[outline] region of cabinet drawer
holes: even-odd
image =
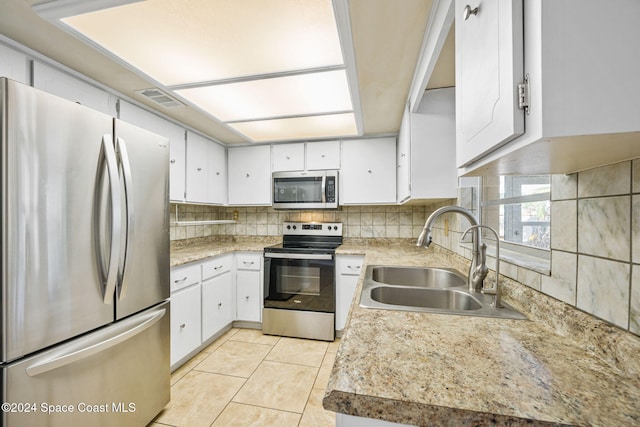
[[[236,254],[236,268],[246,270],[260,270],[262,258],[262,254],[246,254],[248,253],[242,254]]]
[[[207,280],[220,274],[227,272],[231,270],[233,266],[232,259],[232,255],[221,255],[223,256],[216,257],[202,264],[202,281]]]
[[[200,282],[200,264],[196,264],[194,265],[185,266],[181,267],[177,267],[171,270],[171,276],[170,291],[174,292],[189,286]]]
[[[337,265],[338,274],[343,275],[352,275],[359,276],[361,271],[364,260],[362,257],[354,257],[352,258],[347,258],[345,259],[341,258]]]

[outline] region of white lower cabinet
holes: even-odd
[[[239,321],[257,323],[261,322],[262,306],[263,263],[262,253],[254,252],[239,252],[224,254],[196,262],[172,268],[171,273],[171,367],[175,370],[184,359],[206,345],[235,321]]]
[[[350,308],[364,262],[364,256],[354,255],[336,255],[336,324],[335,329],[340,332],[344,329]]]
[[[234,289],[233,264],[233,254],[226,254],[202,263],[202,343],[213,337],[218,332],[231,323],[234,319],[235,311],[233,293]]]
[[[172,293],[171,298],[171,351],[170,362],[172,366],[197,348],[201,343],[201,313],[199,309],[194,309],[194,307],[200,307],[201,301],[201,285],[199,283]]]
[[[261,322],[262,306],[262,294],[263,272],[262,262],[263,258],[261,253],[236,253],[236,305],[237,311],[236,320],[252,322]]]

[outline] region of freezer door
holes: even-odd
[[[2,329],[1,346],[2,360],[6,362],[93,329],[113,321],[113,297],[105,304],[104,283],[98,261],[94,215],[95,192],[101,154],[105,143],[104,136],[112,134],[112,118],[79,105],[6,79],[0,79],[1,197],[2,208],[1,255],[1,307]],[[110,248],[109,240],[103,243]]]
[[[2,408],[2,425],[6,427],[33,426],[64,427],[83,426],[143,426],[148,424],[170,400],[169,340],[170,329],[169,314],[169,302],[163,304],[37,355],[19,361],[2,368],[2,382],[4,401],[15,405]]]
[[[169,246],[169,143],[167,139],[117,119],[115,122],[116,152],[119,159],[123,200],[122,207],[123,211],[122,246],[120,263],[119,284],[116,301],[116,317],[120,319],[168,298],[170,273]]]

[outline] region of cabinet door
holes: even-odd
[[[228,149],[228,169],[229,191],[228,196],[229,205],[271,205],[271,179],[270,160],[271,150],[269,145],[264,145],[260,146],[234,147]]]
[[[254,270],[238,270],[236,273],[237,320],[244,321],[261,322],[261,311],[262,303],[260,290],[261,288],[261,272]]]
[[[9,78],[16,81],[26,84],[28,84],[28,74],[27,59],[25,55],[7,47],[0,45],[0,76]]]
[[[479,13],[470,16],[465,21],[463,17],[465,8],[469,3],[473,9],[480,3],[456,0],[455,4],[456,78],[457,163],[458,167],[466,165],[488,152],[524,133],[524,112],[518,108],[518,94],[517,85],[523,80],[523,27],[522,0],[501,0],[482,2]]]
[[[187,132],[186,169],[186,202],[204,203],[208,203],[208,190],[209,146],[210,142],[206,139],[198,135],[191,132]]]
[[[213,142],[209,143],[209,153],[208,158],[209,164],[208,171],[208,199],[210,203],[221,204],[227,204],[227,159],[225,147]]]
[[[305,165],[304,161],[305,145],[304,143],[297,143],[293,144],[282,144],[272,145],[272,160],[273,164],[272,171],[301,171],[305,169]]]
[[[321,170],[340,169],[340,141],[321,141],[321,142],[306,143],[306,170]]]
[[[207,281],[202,283],[202,341],[204,342],[213,336],[223,328],[232,322],[234,315],[232,271],[228,270],[218,275]]]
[[[336,330],[343,330],[345,325],[355,292],[364,261],[364,256],[346,256],[340,255],[336,257]]]
[[[176,292],[171,295],[171,364],[172,366],[187,355],[201,344],[201,290],[199,284]]]
[[[411,139],[410,112],[408,106],[406,106],[404,112],[401,123],[398,138],[397,163],[397,196],[398,202],[405,202],[411,195],[411,181],[410,177],[411,173],[410,164],[411,150]]]
[[[396,203],[396,153],[395,138],[377,138],[375,139],[351,140],[342,142],[342,165],[340,179],[340,205],[359,204]]]
[[[49,66],[36,61],[33,65],[33,86],[36,88],[80,104],[112,116],[116,116],[116,97],[92,85],[63,72]]]
[[[150,112],[121,100],[119,114],[120,119],[170,139],[170,200],[180,202],[184,202],[185,184],[185,129]]]

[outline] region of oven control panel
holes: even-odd
[[[342,223],[331,223],[309,222],[283,222],[283,235],[305,235],[328,236],[342,236]]]

